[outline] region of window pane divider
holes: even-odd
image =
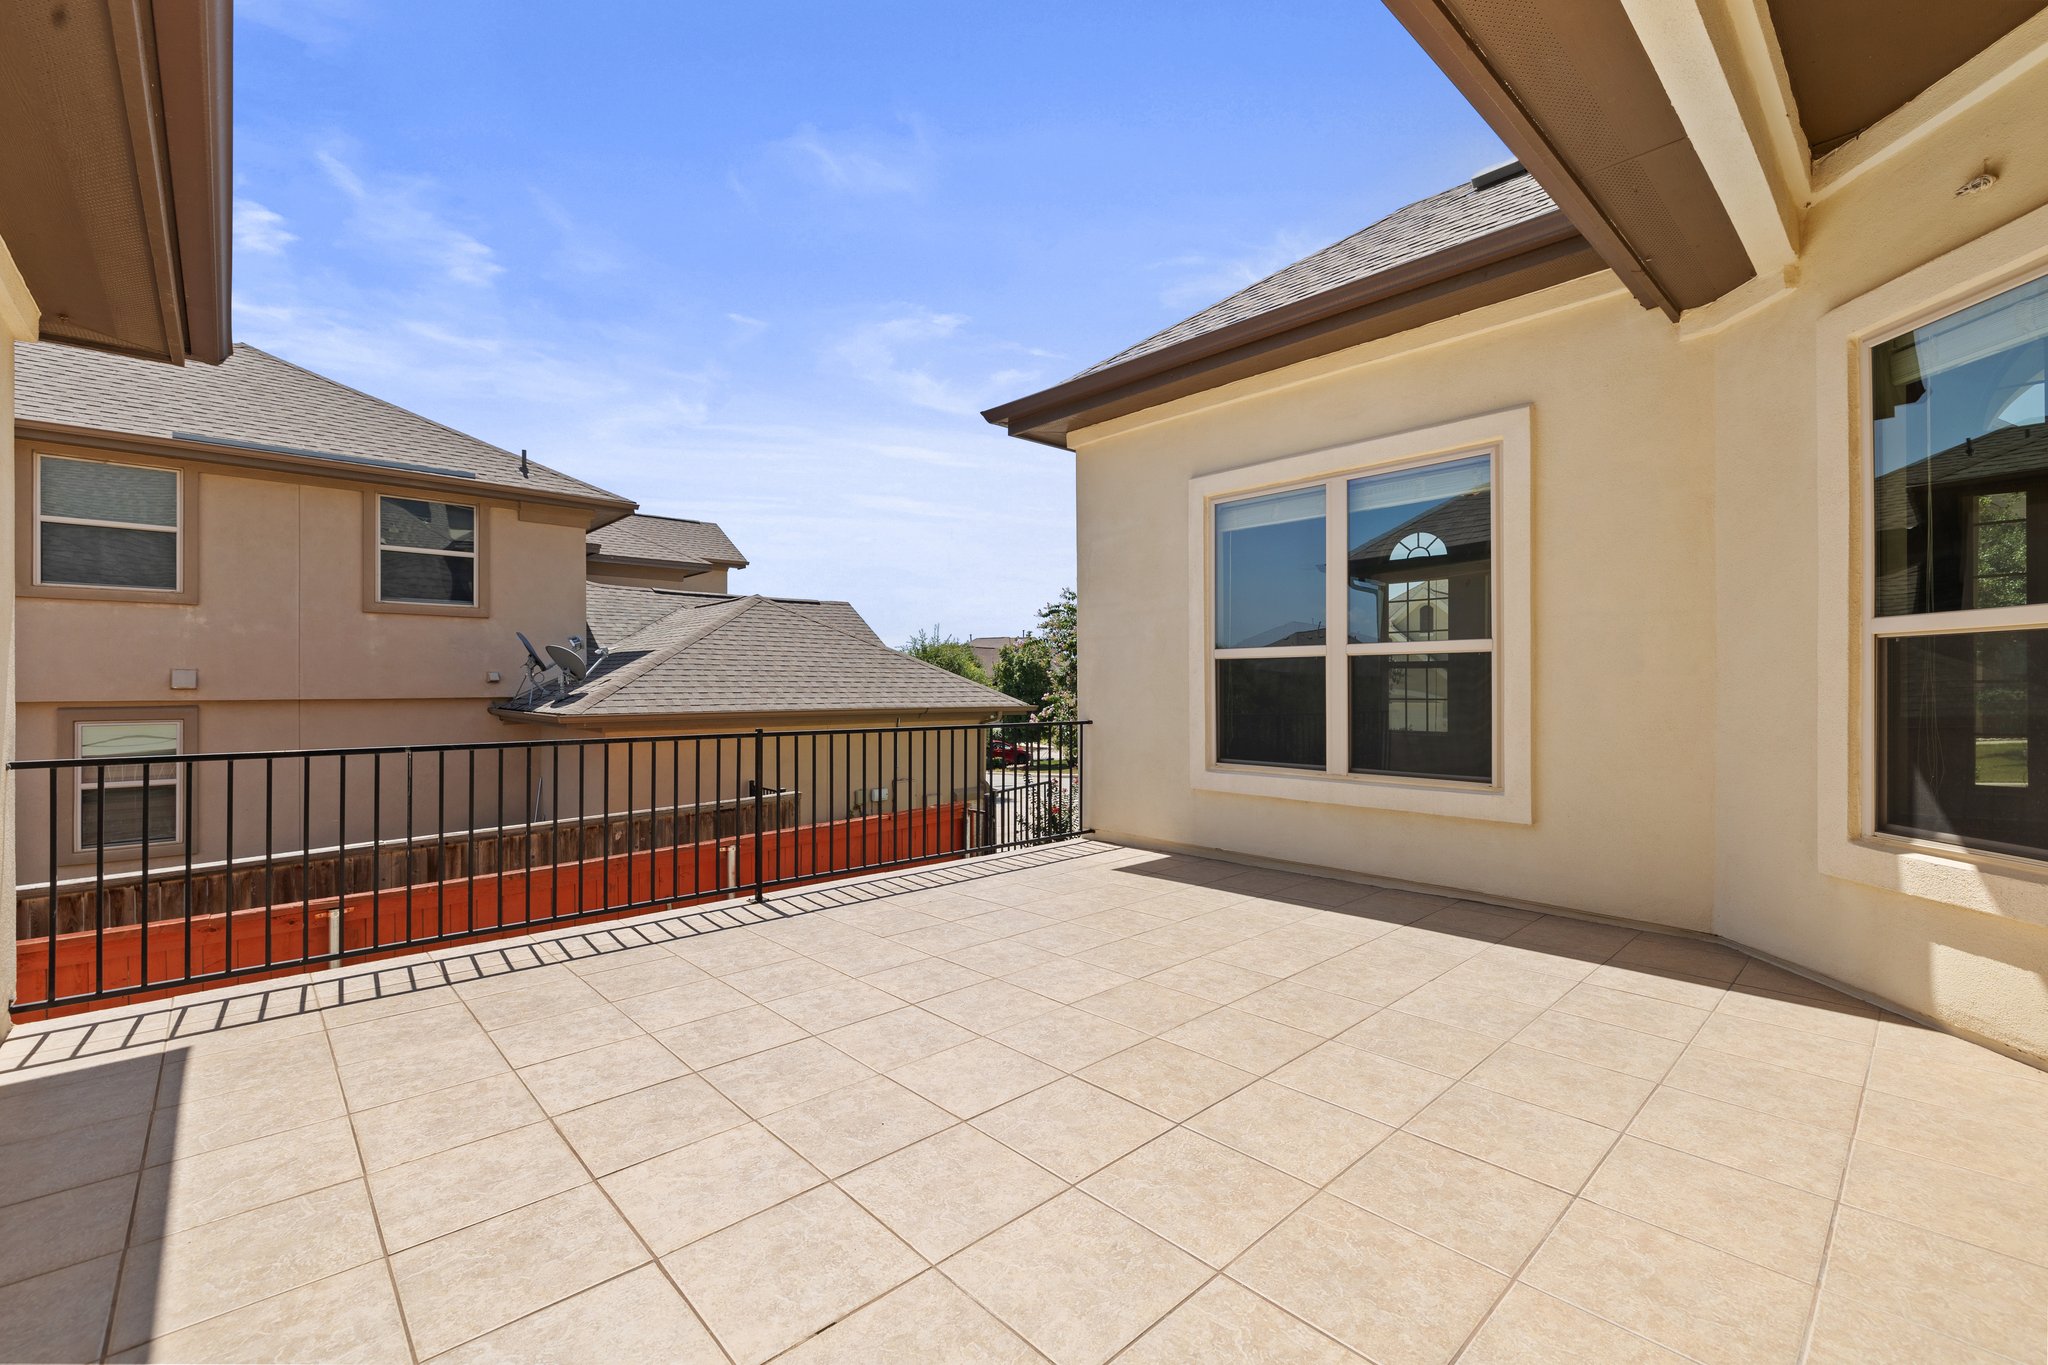
[[[1321,658],[1326,651],[1327,646],[1285,646],[1281,647],[1247,647],[1219,648],[1211,651],[1217,660],[1252,659]]]
[[[1866,617],[1867,627],[1872,636],[1879,637],[1974,633],[1990,630],[2006,630],[2048,628],[2048,603],[1971,609],[1903,615]]]
[[[1443,654],[1491,652],[1494,647],[1491,638],[1430,641],[1416,641],[1353,643],[1346,646],[1345,653],[1350,656]]]

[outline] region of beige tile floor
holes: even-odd
[[[1889,1015],[1719,945],[1427,896],[1089,844],[725,910],[672,916],[63,1025],[23,1027],[0,1050],[0,1356],[10,1360],[875,1361],[1795,1361],[2041,1361],[2048,1309],[2048,1075]]]

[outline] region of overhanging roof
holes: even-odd
[[[1071,430],[1412,328],[1595,272],[1602,261],[1538,186],[1521,175],[1460,186],[1420,201],[1053,387],[990,409],[983,416],[1018,437],[1064,447]]]
[[[41,338],[158,360],[219,362],[230,352],[229,293],[231,229],[231,17],[229,0],[12,0],[0,5],[0,196],[0,233],[39,308]]]
[[[1749,255],[1621,0],[1385,0],[1387,6],[1584,234],[1591,246],[1643,304],[1671,315],[1711,302],[1755,275]]]

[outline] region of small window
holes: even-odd
[[[104,765],[79,768],[74,826],[77,852],[151,845],[175,845],[181,838],[181,765],[148,762],[152,758],[180,753],[183,734],[182,721],[82,721],[76,724],[77,756]]]
[[[469,505],[385,496],[378,499],[378,599],[387,602],[469,606],[476,605],[476,507]]]
[[[47,456],[37,458],[34,581],[40,585],[175,592],[181,589],[181,477],[177,470]]]

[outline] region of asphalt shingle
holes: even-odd
[[[148,437],[277,449],[357,469],[396,465],[468,477],[491,487],[630,503],[628,499],[530,460],[523,475],[518,455],[240,343],[222,364],[174,366],[62,345],[19,342],[16,347],[16,419]]]
[[[748,562],[719,525],[709,522],[636,513],[602,527],[589,540],[590,554],[676,563],[744,567]]]

